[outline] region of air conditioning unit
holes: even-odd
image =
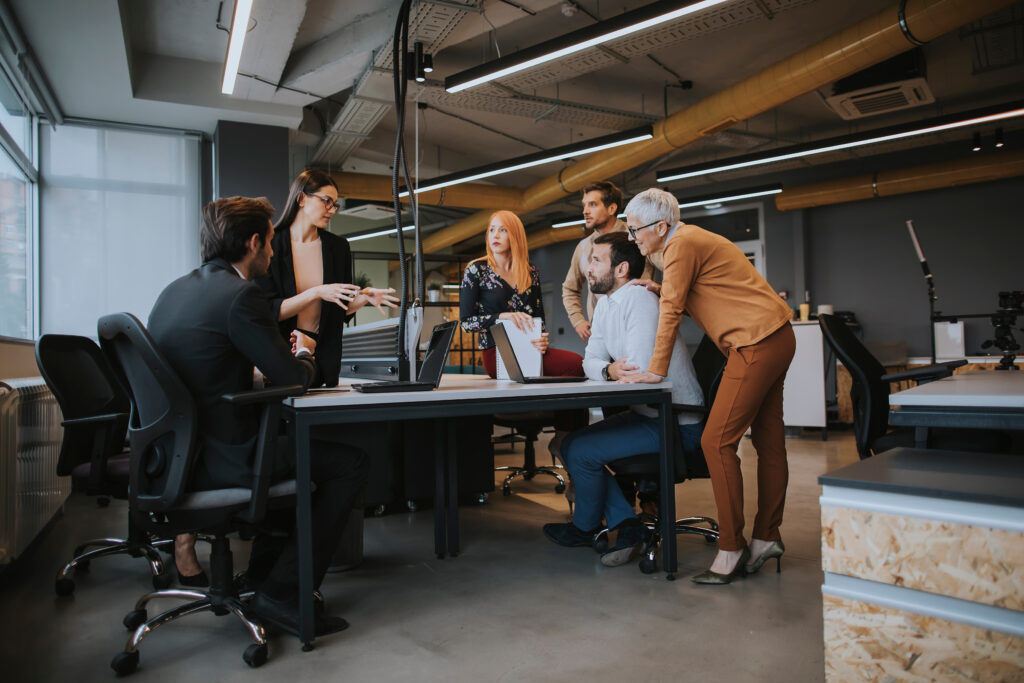
[[[925,78],[925,68],[923,54],[918,50],[913,50],[834,83],[832,96],[825,98],[826,104],[844,119],[849,120],[902,110],[933,103],[935,99]]]
[[[337,214],[369,220],[376,221],[394,218],[394,212],[393,208],[390,204],[386,205],[373,203],[357,200],[345,200],[345,207],[337,212]]]

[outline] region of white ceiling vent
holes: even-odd
[[[358,203],[360,204],[339,210],[337,214],[369,220],[377,221],[394,217],[394,211],[391,206],[385,205],[366,203]],[[354,205],[359,200],[349,200]]]
[[[902,110],[933,103],[935,98],[924,78],[913,78],[849,91],[826,98],[825,102],[844,119],[849,120]]]

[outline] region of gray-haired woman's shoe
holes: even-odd
[[[781,540],[777,541],[773,541],[756,559],[746,565],[745,569],[748,574],[756,573],[768,560],[775,558],[777,565],[777,573],[781,572],[780,563],[781,565],[781,557],[785,551],[785,547]]]
[[[694,583],[709,585],[723,585],[731,583],[734,578],[743,578],[746,574],[746,564],[750,557],[750,553],[749,548],[744,548],[733,570],[727,574],[720,574],[709,569],[691,578]]]

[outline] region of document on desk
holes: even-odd
[[[532,329],[528,332],[523,332],[510,321],[500,321],[496,324],[503,325],[523,374],[527,377],[537,377],[543,374],[541,353],[530,341],[540,338],[543,326],[542,319],[538,317],[533,317],[534,324]],[[510,380],[509,374],[502,360],[500,353],[496,352],[497,379]]]

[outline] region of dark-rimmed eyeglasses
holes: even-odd
[[[322,201],[326,210],[334,209],[336,211],[340,210],[342,207],[341,203],[329,197],[313,193],[304,192],[307,196],[314,197]]]
[[[658,220],[651,223],[635,228],[627,226],[627,229],[631,237],[635,240],[639,231],[652,226],[656,225],[663,220]]]

